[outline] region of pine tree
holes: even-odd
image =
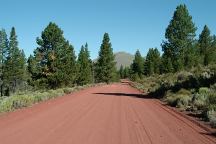
[[[0,32],[0,88],[1,96],[5,95],[4,94],[4,84],[5,72],[4,67],[5,69],[5,63],[7,55],[8,47],[8,41],[6,32],[3,28]]]
[[[87,69],[88,77],[87,79],[88,83],[92,83],[93,81],[93,63],[90,57],[90,53],[88,49],[88,45],[86,42],[85,47],[85,51],[86,57],[88,60],[88,67],[85,69]]]
[[[9,95],[11,91],[14,92],[19,88],[24,85],[25,81],[26,74],[25,71],[25,65],[26,61],[25,60],[25,56],[24,51],[20,50],[18,47],[17,35],[16,34],[15,29],[16,28],[12,27],[10,35],[8,51],[7,57],[5,63],[5,84],[7,88],[7,95]]]
[[[199,37],[198,44],[199,42],[199,51],[202,58],[203,56],[203,63],[204,65],[208,65],[211,61],[211,57],[212,51],[211,52],[212,44],[212,37],[211,37],[209,28],[205,25],[202,32],[201,33]]]
[[[150,48],[147,54],[146,59],[144,65],[144,71],[146,72],[143,72],[147,75],[158,74],[160,73],[160,67],[161,63],[160,60],[161,62],[160,57],[160,53],[157,48],[153,49],[154,48]]]
[[[67,85],[74,84],[76,80],[77,69],[76,64],[76,58],[73,46],[69,44],[69,42],[65,40],[64,35],[63,37],[63,32],[56,24],[51,22],[44,30],[41,35],[41,38],[37,38],[37,43],[39,46],[34,52],[34,56],[31,56],[28,61],[28,69],[31,74],[34,86],[53,88],[55,88]]]
[[[74,49],[72,45],[67,41],[66,42],[62,42],[64,43],[62,47],[59,48],[58,52],[56,52],[57,57],[55,62],[56,72],[54,74],[55,76],[58,80],[59,84],[56,84],[60,86],[65,86],[72,85],[76,84],[77,73],[78,69],[77,68],[76,57]]]
[[[119,70],[120,78],[123,79],[124,77],[124,69],[123,65],[121,65]]]
[[[99,53],[99,57],[96,64],[95,71],[96,74],[95,75],[96,82],[104,82],[109,83],[116,80],[117,79],[117,75],[114,58],[113,50],[111,46],[109,35],[108,33],[105,33],[103,39],[103,41],[101,45]]]
[[[195,25],[192,21],[192,17],[190,16],[188,11],[186,5],[178,5],[172,19],[169,25],[166,30],[165,37],[167,40],[162,43],[162,47],[164,54],[163,58],[167,58],[167,60],[162,60],[168,64],[167,62],[171,60],[172,64],[172,66],[176,72],[177,71],[183,69],[185,65],[185,59],[190,57],[188,57],[190,50],[187,50],[193,45],[194,41],[195,33],[196,29]]]
[[[216,35],[213,35],[212,38],[212,63],[216,63]]]
[[[135,57],[131,66],[131,70],[133,71],[133,75],[136,77],[139,76],[137,77],[141,78],[144,72],[144,60],[141,55],[139,50],[137,50],[135,54]]]
[[[123,71],[124,74],[124,78],[129,78],[129,75],[130,71],[129,67],[125,67]]]
[[[28,78],[28,83],[33,86],[33,80],[35,80],[36,74],[36,61],[34,57],[35,56],[30,55],[27,61],[27,67],[28,73],[29,73],[31,78],[29,80]]]
[[[162,73],[169,73],[174,72],[173,64],[172,63],[171,58],[167,57],[165,56],[167,55],[163,55],[162,58],[161,62],[162,61],[161,69]]]
[[[42,67],[40,66],[41,64],[42,55],[37,48],[35,51],[34,49],[34,55],[30,55],[27,62],[28,64],[27,68],[29,73],[30,73],[31,80],[30,78],[29,81],[28,81],[30,85],[35,86],[40,85],[35,83],[40,82],[40,80],[42,76]]]
[[[88,45],[87,42],[85,46],[86,47],[82,46],[80,52],[78,56],[78,69],[79,67],[78,79],[77,83],[81,85],[83,85],[87,84],[92,83],[93,79],[91,78],[93,77],[92,70],[92,64],[89,53],[88,49]]]

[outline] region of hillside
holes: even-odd
[[[125,68],[126,67],[130,66],[133,61],[134,57],[133,55],[125,52],[118,52],[114,54],[116,55],[115,56],[116,66],[118,70],[122,64]]]

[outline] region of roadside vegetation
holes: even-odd
[[[76,91],[81,90],[86,88],[96,86],[104,84],[102,83],[98,84],[90,84],[81,86],[69,87],[55,89],[46,90],[28,91],[24,91],[15,93],[11,96],[7,97],[8,96],[0,97],[0,113],[9,112],[18,109],[30,106],[37,103],[51,99],[62,96],[66,94],[69,94]]]
[[[161,55],[157,48],[150,48],[146,56],[143,58],[137,49],[134,60],[127,74],[130,79],[136,83],[132,84],[137,88],[148,94],[165,102],[169,105],[191,113],[203,120],[210,122],[211,126],[216,127],[216,36],[211,34],[210,30],[207,25],[205,25],[200,35],[196,38],[196,31],[197,29],[187,9],[186,5],[178,5],[165,32],[165,39],[161,45],[163,53]],[[121,74],[124,70],[122,67]],[[124,76],[120,75],[123,79]]]
[[[115,65],[113,51],[108,33],[105,32],[99,53],[98,60],[94,63],[90,58],[90,53],[88,49],[88,44],[83,45],[77,57],[74,51],[74,48],[70,42],[64,38],[63,31],[54,22],[50,22],[46,28],[42,31],[41,36],[36,38],[37,47],[34,51],[33,54],[26,58],[23,50],[19,48],[15,27],[11,29],[9,40],[6,32],[4,29],[0,30],[0,113],[5,112],[12,111],[20,108],[29,106],[36,103],[67,94],[76,90],[102,83],[111,83],[119,80],[118,74]]]

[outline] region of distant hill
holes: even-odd
[[[124,52],[118,52],[114,54],[115,56],[116,66],[119,71],[121,65],[123,65],[123,67],[128,67],[132,64],[134,57],[134,55]]]
[[[134,59],[134,55],[130,54],[131,53],[121,52],[116,52],[118,53],[114,53],[115,59],[117,70],[119,70],[121,65],[123,65],[123,67],[129,67],[132,63]],[[96,62],[97,60],[98,59],[94,59],[93,62]]]

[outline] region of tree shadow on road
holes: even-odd
[[[108,96],[122,96],[133,97],[147,99],[154,99],[154,97],[147,95],[142,94],[130,93],[92,93],[94,94]]]
[[[204,133],[200,133],[200,134],[209,136],[216,137],[216,131],[212,132]]]

